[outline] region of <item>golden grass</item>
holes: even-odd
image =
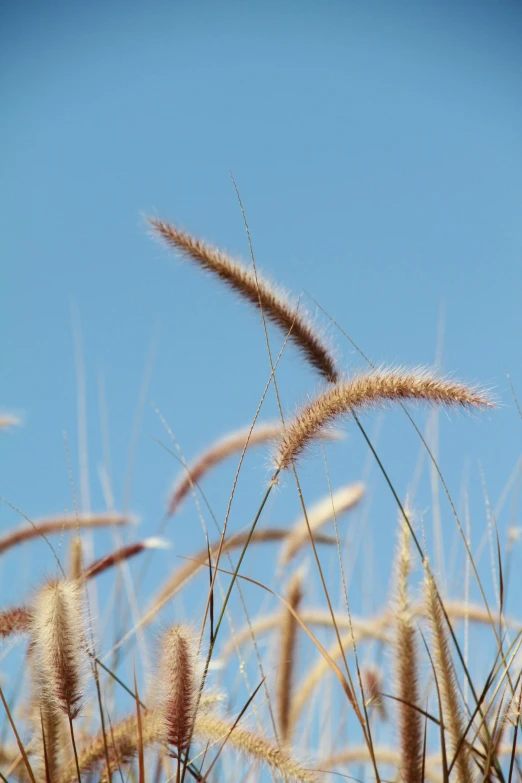
[[[468,747],[466,741],[462,742],[464,734],[464,723],[458,690],[455,670],[450,650],[448,637],[445,625],[445,621],[432,574],[428,570],[425,580],[425,594],[428,614],[431,624],[433,640],[433,658],[437,677],[442,697],[444,722],[448,733],[452,752],[457,754],[456,762],[457,780],[461,783],[471,783],[474,779],[471,767]]]
[[[32,524],[23,525],[5,533],[0,539],[0,554],[15,546],[35,538],[56,534],[61,534],[66,531],[75,531],[79,529],[94,529],[106,527],[116,527],[136,523],[136,516],[111,511],[107,512],[79,514],[38,519]]]
[[[30,628],[32,644],[36,663],[45,697],[52,705],[61,710],[72,719],[81,711],[84,683],[83,661],[84,653],[84,638],[82,602],[80,589],[77,582],[63,580],[49,582],[40,589],[35,599]]]
[[[400,537],[396,570],[396,602],[397,620],[394,650],[394,654],[397,682],[397,697],[401,700],[398,712],[401,755],[400,768],[404,783],[415,783],[422,778],[423,741],[423,721],[420,712],[419,667],[416,631],[408,597],[408,581],[411,569],[410,534],[409,528],[402,516],[400,520]]]
[[[388,403],[397,403],[405,401],[423,402],[435,405],[452,406],[467,408],[491,408],[493,404],[489,396],[483,391],[454,381],[436,377],[430,371],[420,368],[408,370],[394,368],[373,370],[359,374],[328,388],[300,411],[286,426],[274,456],[275,470],[284,470],[297,460],[326,427],[334,423],[339,417],[348,416],[354,411],[358,411]]]
[[[293,693],[293,683],[297,652],[297,636],[299,628],[293,613],[283,609],[280,629],[277,701],[280,737],[283,745],[288,745],[291,738],[289,718]],[[303,573],[299,571],[292,576],[288,587],[286,599],[290,606],[296,613],[303,598]]]
[[[157,592],[150,597],[145,570],[135,579],[133,557],[164,545],[161,539],[128,540],[120,529],[135,519],[127,512],[75,513],[28,522],[0,536],[0,554],[35,538],[74,533],[66,543],[67,577],[61,568],[62,547],[53,550],[60,575],[43,582],[25,604],[0,611],[0,637],[5,655],[24,654],[20,685],[10,686],[11,705],[0,691],[7,721],[0,743],[0,772],[11,783],[113,783],[130,779],[142,783],[216,783],[220,780],[327,781],[343,776],[375,781],[514,783],[521,759],[520,621],[489,607],[479,581],[484,606],[454,598],[442,599],[413,528],[408,504],[399,516],[399,541],[390,596],[382,606],[374,605],[371,578],[381,583],[389,574],[369,574],[365,563],[345,562],[345,542],[339,537],[337,519],[361,502],[367,486],[351,481],[332,492],[329,465],[324,463],[330,494],[307,509],[295,467],[307,448],[330,433],[333,423],[375,406],[416,402],[475,410],[492,408],[492,399],[484,391],[422,369],[378,368],[341,376],[332,352],[299,303],[250,268],[165,221],[153,219],[152,228],[170,246],[225,283],[282,330],[329,385],[285,423],[255,424],[272,381],[283,418],[280,388],[271,374],[252,426],[225,435],[184,466],[170,492],[164,521],[178,513],[185,498],[226,458],[273,442],[272,478],[246,519],[238,514],[240,532],[229,532],[229,514],[243,463],[236,472],[225,522],[214,516],[221,538],[190,554],[184,547],[185,526],[195,523],[190,514],[172,521],[174,552],[157,570]],[[267,526],[264,514],[278,514],[267,502],[283,471],[293,467],[303,512],[293,525]],[[490,671],[473,681],[468,661],[477,651],[467,637],[478,630],[480,638],[496,643]],[[411,583],[411,540],[422,555],[425,597],[420,602]],[[108,553],[100,557],[86,531],[108,528],[113,538]],[[500,530],[494,572],[503,601],[507,588]],[[202,577],[192,590],[207,599],[204,617],[191,617],[193,594],[187,589],[196,575]],[[399,495],[357,417],[359,427],[399,506]],[[160,618],[164,626],[155,634],[158,653],[154,667],[148,652],[152,623]],[[320,543],[338,545],[338,560],[322,562],[316,547]],[[297,558],[309,555],[312,544],[314,570],[291,570]],[[361,592],[370,601],[373,611],[354,610]],[[106,474],[102,476],[108,506],[112,508],[112,487]],[[273,580],[269,585],[256,580],[257,566]],[[323,532],[330,521],[335,520],[335,536]],[[477,566],[467,545],[466,554],[478,578]],[[223,553],[230,561],[229,571],[220,564]],[[511,536],[506,551],[509,557],[516,541]],[[249,602],[266,597],[261,609]],[[72,470],[72,508],[76,507]],[[88,482],[82,471],[82,495]],[[3,417],[0,428],[15,420]],[[461,650],[464,620],[465,654]],[[197,503],[206,536],[205,519]],[[318,575],[322,589],[317,599]]]
[[[204,270],[217,276],[242,297],[255,306],[262,308],[264,316],[282,329],[299,348],[309,363],[324,377],[329,381],[337,381],[338,372],[329,348],[322,339],[301,306],[290,302],[288,296],[268,281],[222,251],[203,241],[194,237],[170,223],[156,218],[152,218],[148,221],[165,242],[193,261]]]

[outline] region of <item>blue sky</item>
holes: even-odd
[[[440,415],[439,463],[458,504],[463,499],[463,477],[469,476],[473,540],[478,546],[487,524],[480,470],[494,506],[520,458],[520,422],[505,374],[507,369],[521,397],[522,167],[522,10],[517,2],[368,2],[277,3],[129,2],[1,4],[0,97],[4,111],[0,140],[3,153],[1,203],[0,406],[22,416],[23,426],[1,436],[0,493],[30,517],[71,509],[73,503],[63,432],[71,450],[74,482],[80,500],[74,324],[79,324],[85,360],[90,498],[92,508],[104,508],[97,467],[105,460],[99,406],[100,382],[105,390],[115,503],[122,506],[135,411],[148,364],[151,371],[137,443],[130,504],[142,518],[141,536],[155,531],[176,464],[154,439],[169,440],[152,404],[157,405],[189,458],[217,436],[251,421],[270,370],[260,319],[219,285],[173,257],[149,237],[144,216],[157,213],[247,259],[248,244],[230,172],[243,198],[259,268],[292,291],[310,293],[376,363],[433,364],[440,341],[441,370],[494,388],[502,407],[489,416]],[[376,606],[386,593],[396,514],[394,504],[357,431],[348,426],[346,442],[329,447],[333,486],[369,475],[371,501],[363,515],[368,538],[355,578],[356,601]],[[403,414],[369,415],[366,424],[402,497],[414,474],[421,446]],[[7,603],[27,594],[54,562],[42,542],[3,558],[1,591]],[[192,505],[168,530],[174,553],[159,553],[154,578],[161,581],[177,554],[191,554],[203,539]],[[268,474],[265,454],[249,461],[231,523],[236,530],[255,514]],[[286,411],[320,386],[293,349],[287,351],[279,374]],[[268,522],[292,520],[299,508],[290,479],[267,510]],[[328,490],[320,456],[302,465],[310,503]],[[205,485],[222,518],[235,466],[230,464]],[[347,372],[364,363],[328,320],[318,314]],[[432,498],[426,467],[417,498],[430,538]],[[513,486],[498,521],[503,541],[517,511]],[[455,523],[441,494],[441,508],[448,551],[455,538]],[[5,505],[0,512],[1,529],[17,524],[18,515]],[[264,418],[277,416],[272,394]],[[452,585],[461,588],[462,580],[455,568]],[[315,316],[315,305],[305,294],[303,300]],[[99,554],[109,543],[101,536]]]

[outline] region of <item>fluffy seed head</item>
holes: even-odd
[[[417,710],[420,703],[418,654],[416,629],[408,596],[408,580],[411,569],[411,558],[410,531],[401,513],[399,518],[400,534],[396,563],[396,604],[397,622],[394,642],[395,664],[397,687],[397,694],[400,700],[398,704],[398,722],[400,746],[400,768],[404,783],[416,783],[422,776],[423,730],[422,716]],[[412,514],[406,505],[406,514],[409,520]]]
[[[34,647],[35,659],[44,692],[48,700],[72,718],[76,717],[80,711],[83,692],[83,675],[85,656],[85,644],[82,621],[82,607],[81,592],[77,582],[62,580],[48,582],[38,593],[35,599],[32,620],[32,642]]]
[[[0,638],[6,638],[14,634],[26,632],[31,622],[31,611],[25,607],[16,607],[0,613]]]
[[[334,382],[338,379],[338,372],[329,348],[325,344],[302,307],[297,308],[286,295],[261,276],[256,274],[243,264],[209,244],[188,234],[170,223],[154,218],[149,220],[150,224],[167,243],[199,265],[204,270],[214,274],[256,307],[261,307],[266,318],[281,328],[285,335],[289,334],[290,338],[316,370],[329,381]]]
[[[165,741],[180,751],[187,749],[193,729],[197,705],[200,681],[197,657],[197,643],[191,631],[184,626],[180,625],[171,627],[163,636],[160,646],[160,656],[158,674],[159,713],[162,720],[163,733]]]
[[[319,435],[323,430],[337,419],[357,411],[389,402],[421,401],[439,405],[473,408],[493,407],[493,403],[486,393],[455,381],[437,377],[425,369],[406,370],[399,369],[379,369],[361,373],[330,387],[302,409],[298,413],[285,429],[274,459],[276,469],[282,470],[288,468]]]
[[[458,753],[455,763],[456,775],[458,783],[471,783],[474,777],[471,767],[471,761],[467,743],[461,741],[464,734],[464,721],[460,701],[456,674],[452,658],[444,616],[434,578],[428,568],[424,584],[427,613],[431,624],[433,647],[433,658],[442,698],[443,712],[444,721],[449,735],[449,744],[453,753]]]

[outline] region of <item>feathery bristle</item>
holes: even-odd
[[[361,668],[361,678],[364,691],[366,707],[370,709],[376,709],[381,720],[386,720],[387,715],[384,700],[382,695],[383,689],[383,675],[382,670],[375,666],[371,665],[366,665]]]
[[[312,366],[328,381],[335,382],[338,377],[338,371],[330,351],[314,328],[310,319],[302,307],[298,307],[290,302],[287,296],[274,287],[271,283],[242,264],[211,245],[193,237],[170,223],[153,217],[149,222],[158,233],[167,243],[198,264],[202,269],[213,273],[256,307],[261,307],[265,317],[281,328],[285,336],[289,334],[290,338],[301,351]]]
[[[111,726],[107,733],[110,769],[113,773],[122,765],[130,761],[138,754],[138,735],[136,714],[131,714],[130,716]],[[93,772],[106,763],[105,750],[105,740],[102,732],[90,738],[79,754],[79,768],[82,773]],[[142,716],[142,742],[145,747],[160,740],[160,723],[157,715],[151,711],[143,711]],[[63,770],[59,778],[59,783],[77,783],[76,763],[72,759]],[[106,782],[106,776],[101,773],[104,777],[96,778]]]
[[[219,742],[226,740],[226,745],[235,749],[253,761],[267,764],[285,780],[303,781],[301,783],[313,783],[317,782],[317,776],[312,772],[306,769],[285,751],[279,748],[258,734],[228,722],[212,714],[203,714],[197,717],[195,729],[198,738],[203,741]]]
[[[16,607],[0,613],[0,638],[4,637],[6,638],[17,633],[24,633],[29,629],[31,621],[31,611],[25,607]]]
[[[85,644],[82,623],[82,604],[80,588],[77,582],[63,580],[50,582],[39,591],[35,599],[32,620],[32,642],[34,646],[35,659],[44,692],[47,698],[72,719],[80,712],[83,693],[84,648]]]
[[[397,706],[398,712],[401,760],[400,767],[404,783],[417,783],[422,777],[423,727],[422,716],[418,710],[419,704],[419,676],[417,641],[408,594],[408,580],[411,569],[410,531],[408,526],[401,514],[399,521],[400,525],[400,535],[396,569],[396,601],[397,621],[394,650],[399,702]],[[408,519],[410,515],[407,509]]]
[[[285,428],[274,458],[275,468],[281,470],[288,468],[318,436],[321,431],[340,417],[349,416],[352,412],[390,402],[420,401],[438,405],[474,408],[492,407],[493,403],[486,393],[455,381],[437,377],[427,370],[423,369],[406,370],[400,369],[378,369],[356,375],[329,388],[298,412],[296,416]]]
[[[185,626],[180,625],[170,628],[162,637],[158,672],[158,705],[163,725],[164,740],[179,751],[187,749],[192,734],[197,705],[200,682],[197,657],[197,642],[191,632]]]

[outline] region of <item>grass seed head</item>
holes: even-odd
[[[81,709],[84,686],[85,652],[85,641],[83,625],[82,596],[79,583],[67,580],[49,581],[36,595],[32,617],[32,638],[37,668],[47,700],[72,718],[76,718]]]

